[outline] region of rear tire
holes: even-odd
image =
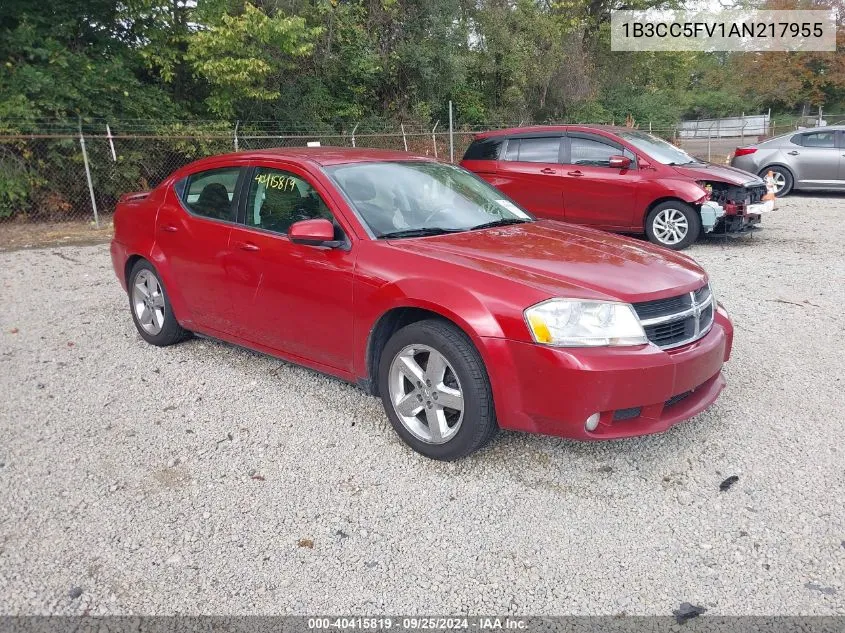
[[[491,440],[498,429],[489,379],[480,354],[465,333],[446,321],[431,319],[413,323],[399,330],[388,340],[381,354],[378,375],[378,386],[386,413],[397,434],[415,451],[429,458],[445,461],[457,460],[479,449]]]
[[[792,191],[794,184],[794,179],[790,171],[786,168],[775,166],[764,168],[759,172],[759,176],[764,179],[769,171],[773,172],[776,187],[775,192],[775,197],[784,197]]]
[[[158,346],[167,346],[180,342],[191,334],[182,328],[175,318],[169,298],[158,273],[152,264],[145,260],[139,260],[133,267],[129,275],[127,284],[131,316],[139,333],[146,342]]]
[[[675,250],[683,250],[692,244],[698,239],[701,229],[701,219],[697,211],[691,206],[681,201],[670,200],[659,204],[648,214],[645,227],[646,233],[650,241],[661,246]]]

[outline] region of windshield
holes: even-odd
[[[619,136],[626,140],[644,153],[649,157],[663,164],[670,165],[681,165],[700,162],[679,148],[664,140],[645,132],[635,131],[625,131],[619,133]]]
[[[351,202],[360,216],[376,237],[408,237],[469,230],[492,226],[533,221],[532,217],[487,183],[461,168],[435,162],[409,161],[344,164],[326,168],[327,172]]]

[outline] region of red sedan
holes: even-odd
[[[690,258],[633,240],[530,216],[497,190],[461,168],[404,153],[324,148],[247,152],[207,158],[176,171],[151,192],[124,195],[116,209],[111,254],[116,275],[128,293],[130,312],[141,337],[153,345],[170,345],[195,332],[280,357],[357,384],[382,398],[388,418],[401,438],[420,453],[436,459],[453,460],[480,448],[501,428],[583,439],[617,438],[659,432],[700,412],[714,402],[724,385],[720,368],[730,355],[733,327],[716,300],[704,271]]]

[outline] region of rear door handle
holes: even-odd
[[[541,171],[542,174],[552,175],[556,174],[556,170],[549,168],[543,168]]]
[[[177,232],[179,228],[174,225],[163,225],[161,228],[162,231],[169,232]]]
[[[249,242],[239,242],[235,245],[240,249],[245,251],[254,252],[261,250],[257,245]]]
[[[801,153],[797,151],[791,151],[787,153],[790,155],[798,155]]]
[[[583,176],[583,174],[580,170],[576,170],[575,171],[571,171],[567,172],[569,174],[567,175],[578,177]]]

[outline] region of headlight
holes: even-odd
[[[565,347],[596,346],[625,346],[646,344],[648,340],[632,306],[624,303],[562,299],[550,299],[525,310],[525,320],[535,342],[547,345]]]

